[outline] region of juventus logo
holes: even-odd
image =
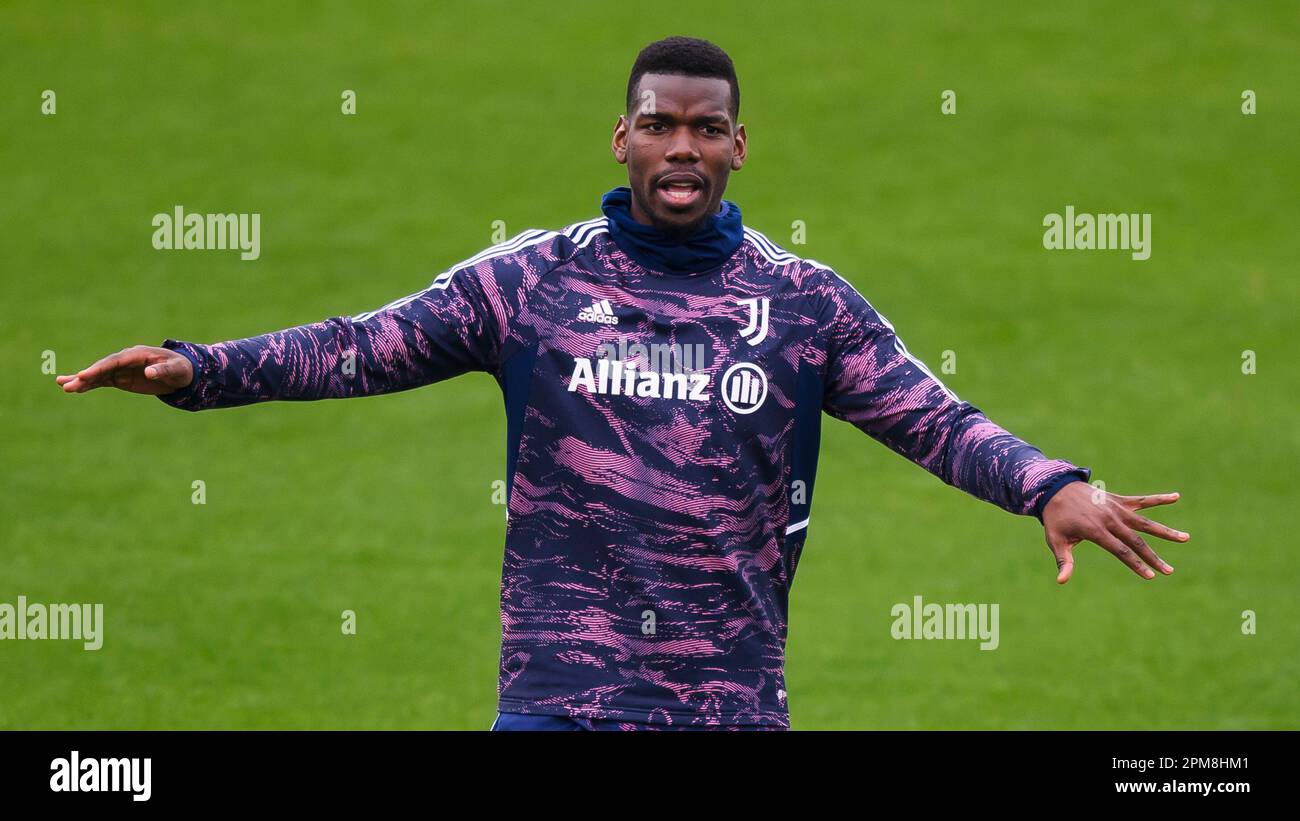
[[[749,321],[746,327],[740,331],[741,337],[746,337],[749,345],[757,345],[766,338],[768,330],[769,298],[750,298],[737,300],[742,304],[749,305]]]

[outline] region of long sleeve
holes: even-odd
[[[510,322],[521,303],[526,280],[554,258],[553,232],[526,233],[485,251],[439,275],[428,288],[372,311],[354,316],[340,316],[259,336],[207,345],[167,339],[163,345],[188,357],[194,366],[194,380],[185,389],[159,397],[170,406],[192,411],[237,406],[272,400],[312,400],[376,395],[411,389],[473,371],[497,371]]]
[[[890,323],[871,306],[853,286],[829,270],[830,284],[822,315],[827,351],[824,410],[835,418],[845,420],[949,484],[1011,512],[1039,516],[1050,497],[1068,482],[1090,479],[1090,471],[1065,461],[1047,459],[1042,452],[990,421],[978,408],[958,398],[907,350]]]

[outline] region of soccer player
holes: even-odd
[[[267,401],[359,397],[411,389],[477,370],[493,374],[502,389],[507,419],[507,520],[502,581],[498,728],[788,728],[787,690],[783,672],[789,591],[809,531],[822,411],[852,424],[945,482],[1013,513],[1038,517],[1064,584],[1073,574],[1072,550],[1084,539],[1098,544],[1146,579],[1173,572],[1139,533],[1183,543],[1189,537],[1136,512],[1175,501],[1177,493],[1123,497],[1091,487],[1089,469],[1047,457],[957,397],[905,348],[889,321],[848,281],[824,264],[793,255],[743,223],[738,205],[722,199],[730,173],[742,168],[748,150],[736,74],[727,53],[707,41],[675,37],[650,44],[636,57],[612,140],[613,157],[627,168],[629,185],[604,194],[599,217],[558,230],[528,230],[445,270],[426,288],[375,310],[210,346],[178,341],[128,348],[56,381],[68,393],[108,386],[158,396],[171,406],[195,412]]]

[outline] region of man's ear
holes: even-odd
[[[611,145],[611,149],[615,159],[620,164],[626,164],[627,158],[627,142],[629,126],[625,116],[620,114],[614,128]]]
[[[734,145],[733,156],[731,162],[731,170],[736,171],[741,169],[747,158],[747,138],[744,125],[740,123],[737,127],[734,139]]]

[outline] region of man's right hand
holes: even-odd
[[[138,345],[103,358],[76,374],[56,376],[56,382],[67,393],[80,393],[102,387],[114,387],[131,392],[152,395],[168,394],[188,386],[193,378],[193,368],[189,359],[180,353],[166,348]]]

